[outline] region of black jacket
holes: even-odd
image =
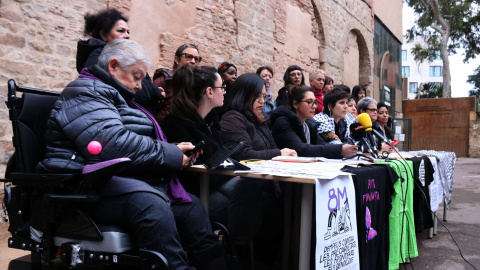
[[[244,114],[235,110],[231,110],[223,114],[220,122],[222,133],[222,137],[224,141],[240,141],[244,143],[243,147],[236,151],[232,156],[235,160],[256,159],[263,159],[268,160],[281,155],[281,153],[274,141],[270,131],[266,123],[260,124],[258,122],[250,112]]]
[[[92,160],[92,156],[87,152],[87,144],[94,140],[100,142],[103,148],[101,152],[97,157],[97,161],[104,161],[124,157],[130,158],[133,162],[125,168],[122,174],[134,178],[143,180],[150,177],[158,179],[162,176],[178,173],[182,168],[183,154],[176,145],[160,141],[153,138],[154,134],[153,124],[144,113],[129,106],[126,101],[132,99],[134,94],[105,71],[95,64],[89,71],[93,76],[99,79],[85,78],[78,78],[67,85],[60,96],[51,113],[46,134],[47,146],[45,159],[38,164],[37,169],[45,172],[68,173],[79,173],[87,162]]]
[[[169,142],[190,142],[195,144],[203,140],[206,143],[203,149],[203,154],[196,160],[201,160],[205,161],[207,159],[220,149],[220,146],[223,145],[219,120],[216,111],[212,110],[203,120],[198,114],[194,116],[189,120],[185,120],[173,115],[168,115],[162,123],[162,128]]]
[[[276,99],[276,106],[279,107],[283,105],[287,105],[288,101],[288,99],[287,90],[285,86],[280,89],[279,89],[277,98]]]
[[[303,130],[303,126],[296,114],[285,106],[280,106],[270,114],[270,119],[272,126],[272,133],[276,143],[281,148],[289,148],[297,151],[298,156],[311,157],[324,157],[333,159],[337,159],[341,158],[342,146],[341,144],[327,144],[317,133],[317,123],[311,119],[307,119],[306,122],[309,128],[310,134],[310,144],[307,144],[306,138]]]
[[[76,66],[77,72],[80,73],[83,68],[92,66],[98,62],[98,58],[107,43],[105,41],[95,38],[90,38],[92,39],[78,41],[77,45]]]

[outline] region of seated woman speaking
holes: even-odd
[[[340,88],[335,87],[335,88],[327,93],[324,97],[324,111],[314,116],[314,120],[319,124],[318,129],[319,134],[328,144],[341,144],[345,142],[349,136],[349,126],[355,119],[347,113],[348,105],[348,100],[350,95]]]
[[[106,45],[99,57],[98,64],[82,70],[78,79],[68,84],[59,98],[51,114],[46,135],[47,141],[46,158],[37,165],[39,171],[62,173],[79,173],[92,156],[87,150],[88,142],[99,141],[104,149],[95,158],[102,161],[123,157],[129,157],[133,162],[126,166],[121,175],[112,177],[100,191],[102,198],[98,203],[86,205],[84,210],[100,225],[119,225],[132,234],[137,246],[160,252],[164,255],[173,269],[189,269],[182,242],[189,253],[189,262],[198,269],[226,269],[225,262],[210,225],[206,211],[198,198],[186,192],[180,184],[175,176],[184,167],[191,165],[197,156],[186,157],[183,153],[194,148],[191,143],[170,144],[166,142],[165,136],[152,115],[133,100],[134,94],[141,89],[141,83],[151,62],[143,48],[136,43],[127,39],[115,39]]]
[[[291,85],[287,87],[288,93],[287,95],[288,105],[279,107],[271,114],[272,132],[275,141],[279,147],[288,147],[296,150],[299,156],[314,157],[323,157],[337,159],[344,157],[350,157],[356,154],[356,146],[351,145],[331,144],[326,144],[324,140],[317,134],[317,124],[312,119],[315,113],[315,109],[318,104],[313,91],[310,87],[299,85]]]

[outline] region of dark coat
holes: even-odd
[[[94,38],[90,38],[92,39],[78,41],[77,45],[76,64],[76,68],[79,74],[84,67],[89,67],[94,65],[98,63],[98,58],[107,43],[100,39]]]
[[[268,160],[276,156],[280,156],[281,153],[274,141],[270,131],[266,123],[260,124],[250,112],[244,114],[235,110],[231,110],[224,113],[222,117],[220,123],[223,141],[240,141],[244,143],[243,147],[236,151],[232,156],[235,160],[256,159],[263,159]]]
[[[212,156],[215,152],[219,150],[221,145],[223,145],[219,120],[216,111],[212,110],[203,120],[198,114],[194,116],[189,120],[185,120],[173,115],[168,115],[162,123],[162,128],[169,142],[190,142],[195,144],[203,140],[206,143],[203,149],[203,154],[196,160],[205,160]]]
[[[92,76],[99,79],[85,78],[79,78],[68,84],[60,96],[51,113],[46,134],[47,141],[46,158],[38,164],[37,168],[41,171],[61,173],[80,173],[83,167],[92,157],[87,150],[88,143],[94,140],[100,142],[103,148],[101,152],[97,157],[99,162],[124,157],[130,158],[133,162],[126,166],[122,174],[138,179],[153,177],[159,180],[159,175],[174,174],[182,170],[183,154],[176,145],[154,139],[154,129],[153,124],[142,111],[129,107],[126,101],[132,99],[134,94],[100,67],[96,65],[89,69]]]
[[[287,90],[285,86],[280,89],[279,89],[277,98],[276,99],[276,106],[279,107],[283,105],[287,105],[288,101],[288,99]]]
[[[285,106],[281,106],[271,113],[270,119],[272,126],[272,134],[279,148],[288,148],[293,149],[297,152],[298,156],[311,157],[324,157],[334,159],[342,158],[341,151],[342,153],[342,144],[327,144],[317,133],[318,124],[314,121],[310,119],[306,120],[310,133],[310,144],[308,144],[303,130],[303,126],[296,114]]]

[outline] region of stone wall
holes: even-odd
[[[477,116],[475,120],[470,121],[469,138],[469,157],[474,158],[480,158],[480,117]]]
[[[198,44],[204,60],[202,64],[215,66],[224,61],[230,61],[237,65],[239,73],[254,72],[259,66],[268,65],[274,69],[275,76],[272,88],[276,91],[283,86],[283,73],[289,65],[296,64],[302,67],[307,78],[309,72],[321,68],[334,78],[335,83],[362,84],[372,85],[373,79],[372,73],[373,59],[373,12],[365,2],[356,0],[224,0],[85,0],[81,1],[67,0],[0,0],[0,164],[5,164],[12,152],[11,140],[12,134],[5,104],[7,79],[13,78],[21,85],[59,91],[78,75],[75,69],[76,42],[83,37],[84,14],[108,7],[118,8],[128,16],[131,38],[146,48],[154,63],[149,72],[159,67],[172,67],[175,48],[186,42]]]

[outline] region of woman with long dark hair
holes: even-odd
[[[264,96],[266,92],[265,85],[265,81],[259,76],[253,73],[248,73],[240,76],[235,83],[231,94],[226,98],[224,109],[225,113],[222,117],[221,122],[222,135],[224,139],[241,141],[245,144],[232,157],[238,160],[249,159],[270,159],[276,156],[285,155],[296,156],[296,151],[289,149],[278,149],[273,139],[267,123],[265,123],[265,118],[262,112],[264,101]]]
[[[214,67],[201,66],[192,68],[188,66],[183,66],[176,71],[172,80],[172,85],[176,92],[171,107],[171,113],[162,123],[166,136],[173,141],[187,141],[195,144],[201,141],[205,142],[203,153],[197,160],[205,161],[224,145],[218,117],[215,108],[221,107],[224,101],[225,87],[220,76]],[[260,186],[257,181],[251,181],[240,178],[233,178],[229,176],[213,175],[210,180],[209,212],[210,220],[222,223],[227,227],[243,261],[242,251],[253,239],[260,225],[262,217],[261,208],[262,195]],[[198,193],[198,174],[188,173],[179,178],[189,192]]]
[[[384,135],[384,137],[391,141],[394,140],[394,133],[393,129],[388,126],[387,124],[389,120],[389,116],[388,107],[385,103],[381,102],[380,101],[377,105],[377,118],[375,122],[374,120],[373,128],[374,128],[382,134]]]
[[[265,86],[265,82],[259,75],[252,73],[247,73],[238,77],[230,94],[227,98],[225,104],[225,112],[222,117],[221,122],[222,136],[224,140],[234,140],[243,142],[243,147],[233,154],[233,158],[238,160],[253,159],[262,159],[267,160],[279,155],[290,156],[297,156],[296,151],[288,148],[279,149],[275,143],[269,128],[262,113],[264,101],[264,96],[266,92]],[[277,256],[282,243],[281,238],[283,230],[283,203],[277,194],[278,188],[273,181],[266,180],[259,181],[263,188],[262,205],[263,221],[254,242],[255,246],[254,250],[256,254],[256,258],[267,264],[272,264],[278,260]]]

